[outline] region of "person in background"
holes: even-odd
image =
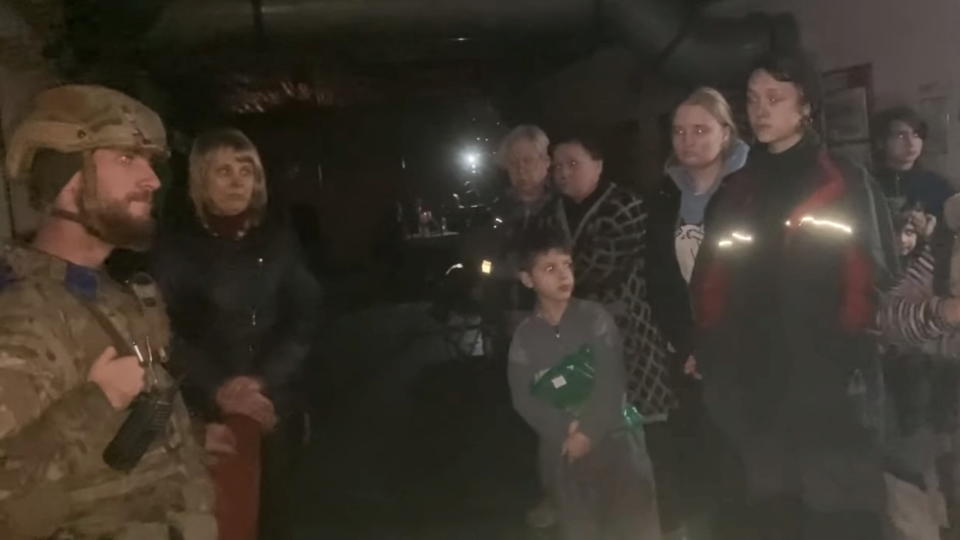
[[[482,284],[481,294],[486,318],[496,322],[495,343],[504,345],[501,354],[505,354],[517,324],[531,313],[535,300],[534,294],[517,281],[517,263],[513,255],[517,241],[529,228],[542,226],[554,210],[556,196],[549,182],[550,157],[549,152],[549,138],[542,129],[534,125],[519,125],[512,129],[501,142],[497,154],[498,163],[507,173],[509,185],[505,191],[491,206],[491,223],[474,235],[468,246],[478,250],[481,259],[490,263],[489,274]],[[540,470],[539,475],[545,496],[527,515],[527,523],[534,528],[548,528],[556,523],[556,515],[551,483],[553,471]],[[537,465],[547,462],[541,455]]]
[[[621,338],[613,318],[596,302],[573,298],[575,275],[569,242],[560,231],[546,227],[526,231],[519,251],[520,280],[537,295],[535,310],[518,327],[511,344],[508,365],[508,377],[514,408],[537,434],[541,445],[550,451],[541,453],[541,470],[550,473],[557,503],[561,537],[568,540],[656,540],[661,538],[652,468],[645,446],[642,423],[625,413],[626,400]],[[585,380],[565,368],[570,366],[592,374]]]
[[[751,73],[747,87],[747,113],[757,142],[744,169],[721,185],[708,208],[704,239],[691,282],[696,330],[694,354],[702,377],[705,408],[731,446],[744,472],[746,502],[734,531],[716,531],[723,537],[739,539],[864,540],[882,538],[887,524],[881,441],[882,390],[876,340],[872,332],[880,277],[888,272],[882,238],[893,235],[888,215],[873,197],[873,181],[863,169],[829,155],[812,126],[820,104],[819,73],[801,53],[778,54],[762,59]]]
[[[312,348],[320,311],[320,290],[304,262],[292,233],[276,221],[268,219],[266,179],[257,149],[243,133],[232,128],[204,132],[196,138],[190,156],[189,192],[196,218],[180,230],[162,230],[152,255],[152,267],[166,299],[174,336],[170,359],[183,379],[182,387],[189,406],[206,422],[237,416],[253,419],[264,436],[261,490],[261,538],[281,540],[289,537],[287,514],[293,452],[304,416],[299,411],[297,380]]]
[[[550,141],[543,130],[533,125],[520,125],[511,130],[502,141],[497,156],[500,166],[506,170],[509,180],[509,187],[491,206],[492,223],[484,229],[484,252],[491,262],[492,286],[485,291],[499,313],[498,318],[504,318],[506,336],[510,336],[521,319],[528,315],[533,306],[533,295],[516,282],[516,265],[510,256],[514,243],[529,226],[542,223],[553,208],[556,198],[548,180],[550,163],[549,150]]]
[[[705,538],[708,508],[726,495],[713,488],[719,484],[711,477],[714,468],[708,465],[716,459],[721,449],[706,438],[710,430],[702,406],[699,377],[692,351],[693,323],[688,285],[704,235],[705,209],[724,179],[742,168],[747,160],[750,147],[739,138],[728,102],[716,89],[700,88],[693,92],[675,109],[672,120],[672,153],[665,166],[666,179],[649,200],[649,262],[646,266],[650,302],[655,319],[667,338],[671,348],[669,364],[678,407],[670,412],[668,424],[672,451],[656,456],[660,504],[665,529],[670,530],[682,526],[690,538]]]
[[[886,294],[878,316],[878,326],[892,349],[888,359],[886,373],[895,407],[888,423],[887,479],[895,538],[901,540],[939,539],[941,530],[949,529],[954,538],[960,516],[960,499],[955,479],[958,472],[958,392],[957,361],[960,357],[960,275],[960,249],[955,236],[960,230],[960,195],[954,195],[945,202],[943,227],[911,260],[899,282]]]
[[[647,214],[641,198],[603,177],[603,155],[598,143],[587,135],[575,135],[556,139],[553,151],[554,182],[563,199],[556,205],[554,222],[567,236],[572,244],[575,270],[577,281],[575,296],[600,303],[615,318],[624,341],[624,361],[627,372],[628,396],[649,422],[665,420],[667,412],[673,403],[673,396],[668,384],[666,368],[666,343],[653,320],[647,297],[647,286],[643,270],[647,246]]]
[[[916,512],[918,508],[930,508],[931,501],[942,501],[941,481],[933,462],[943,456],[936,441],[940,435],[951,431],[952,417],[957,411],[956,394],[958,371],[934,355],[926,354],[914,341],[898,339],[889,305],[882,320],[888,341],[884,346],[885,381],[891,413],[887,422],[887,482],[891,500],[897,533],[903,538],[928,538],[923,531],[935,530],[946,522],[934,512]],[[939,271],[948,271],[951,246],[942,238],[950,232],[944,229],[944,203],[955,191],[946,179],[922,166],[921,160],[929,126],[914,109],[906,106],[898,106],[881,111],[874,120],[873,145],[875,152],[875,173],[894,215],[901,265],[907,269],[897,286],[890,293],[889,302],[906,301],[917,296],[916,280],[924,282],[931,293],[932,281],[925,281],[927,270],[932,272],[933,260],[940,260]],[[903,316],[898,322],[903,328],[913,323]]]
[[[499,164],[507,173],[510,185],[504,194],[492,206],[492,213],[503,220],[502,229],[517,231],[535,220],[539,213],[544,210],[552,199],[553,192],[548,180],[550,163],[549,148],[550,140],[542,129],[534,125],[521,125],[512,129],[501,142],[497,155]]]
[[[881,111],[874,120],[873,143],[875,154],[875,167],[874,174],[889,202],[893,215],[899,217],[897,231],[901,236],[901,251],[906,258],[921,251],[924,243],[931,238],[937,222],[941,218],[944,201],[955,192],[947,180],[936,173],[924,168],[920,162],[928,132],[928,125],[915,110],[905,106],[900,106]],[[915,239],[912,250],[905,249]],[[904,231],[909,227],[912,231]]]

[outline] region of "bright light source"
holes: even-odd
[[[491,261],[487,260],[483,260],[481,264],[481,272],[484,274],[491,274],[493,266]]]
[[[482,154],[475,150],[471,149],[463,152],[461,155],[462,162],[465,168],[469,170],[474,174],[478,174],[478,169],[481,165],[483,158]]]

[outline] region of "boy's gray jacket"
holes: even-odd
[[[569,413],[554,407],[532,395],[530,387],[535,378],[560,362],[563,357],[575,353],[584,345],[592,347],[596,371],[592,395],[579,414],[580,430],[595,443],[623,425],[622,412],[625,390],[621,340],[614,320],[600,304],[591,301],[572,299],[558,326],[552,326],[536,314],[530,316],[520,324],[514,336],[509,353],[508,375],[514,408],[548,445],[554,445],[559,451],[570,424],[575,418]]]

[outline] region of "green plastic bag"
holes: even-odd
[[[585,344],[576,352],[566,356],[556,365],[537,377],[531,384],[531,394],[555,407],[569,412],[574,413],[588,400],[593,390],[595,373],[592,349]]]
[[[552,406],[566,411],[578,417],[579,411],[589,398],[593,391],[596,368],[595,368],[592,349],[587,345],[583,345],[579,350],[562,358],[558,364],[536,377],[531,383],[531,392],[534,396],[547,402]],[[631,429],[641,426],[644,420],[640,412],[631,404],[625,403],[622,413],[626,429]]]

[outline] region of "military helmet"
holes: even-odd
[[[16,128],[9,142],[6,158],[7,172],[16,180],[28,179],[38,150],[49,149],[64,153],[72,153],[104,148],[129,148],[161,155],[167,154],[166,134],[161,120],[155,112],[140,102],[118,91],[99,86],[87,85],[66,85],[44,91],[35,98],[32,109]],[[60,185],[54,192],[58,192],[64,186]]]

